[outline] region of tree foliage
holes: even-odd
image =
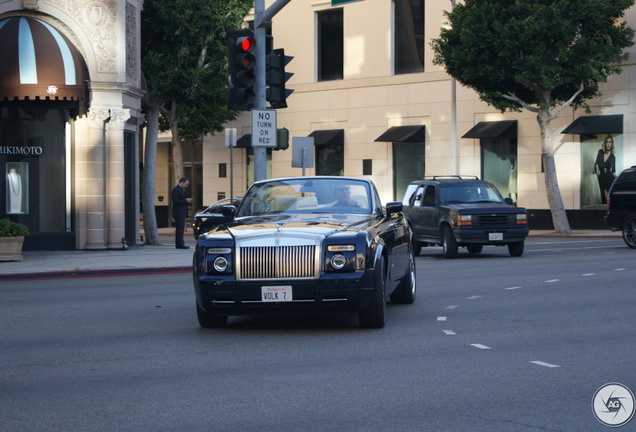
[[[431,44],[435,54],[434,63],[444,66],[447,72],[465,86],[475,90],[481,99],[501,111],[526,109],[536,113],[542,134],[542,153],[546,171],[546,188],[556,230],[566,232],[570,230],[561,199],[554,166],[554,150],[550,124],[567,106],[588,108],[586,101],[599,95],[599,83],[606,82],[609,76],[622,72],[621,64],[629,57],[624,49],[633,45],[634,30],[628,27],[622,19],[626,10],[634,4],[634,0],[468,0],[446,13],[448,24]]]
[[[241,27],[245,16],[253,6],[253,1],[247,0],[145,0],[141,26],[141,63],[147,84],[148,92],[144,101],[146,114],[159,118],[147,118],[154,135],[147,134],[144,173],[154,171],[157,134],[159,130],[170,130],[172,138],[172,148],[175,179],[183,175],[181,140],[193,140],[222,129],[224,123],[235,118],[235,112],[227,110],[227,30]],[[158,238],[154,210],[154,178],[144,176],[142,183],[143,190],[144,226],[147,235],[146,243],[157,244]]]

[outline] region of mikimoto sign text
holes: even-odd
[[[270,109],[252,109],[252,147],[266,147],[275,148],[277,145],[277,111]]]

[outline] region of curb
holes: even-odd
[[[68,271],[40,272],[5,274],[0,274],[0,281],[20,281],[46,279],[90,278],[93,277],[107,277],[112,276],[135,275],[167,274],[184,273],[188,273],[192,271],[192,266],[181,266],[179,267],[143,268],[121,269],[78,270]]]

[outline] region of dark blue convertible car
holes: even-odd
[[[402,202],[391,202],[383,206],[373,183],[369,180],[343,177],[300,177],[260,181],[251,186],[238,207],[228,206],[223,209],[227,222],[199,235],[194,255],[193,273],[198,321],[202,327],[217,327],[226,325],[229,315],[357,312],[361,327],[379,328],[384,326],[386,302],[407,304],[414,302],[416,295],[416,277],[411,232],[402,212]]]

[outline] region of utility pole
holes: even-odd
[[[458,173],[457,141],[457,107],[456,84],[456,79],[453,77],[451,77],[451,171],[450,175],[457,175]],[[456,0],[451,0],[452,11],[455,8]]]
[[[266,109],[266,30],[271,24],[271,18],[292,0],[277,0],[265,11],[265,0],[255,0],[254,12],[255,16],[254,29],[254,37],[256,41],[255,55],[256,59],[255,72],[255,90],[254,109]],[[256,182],[267,178],[267,155],[266,148],[261,146],[253,147],[254,155],[254,178]]]

